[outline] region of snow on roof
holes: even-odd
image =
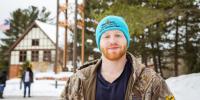
[[[55,44],[56,42],[56,25],[50,24],[49,24],[36,20],[35,22],[48,36]],[[64,27],[59,27],[58,38],[58,43],[59,47],[64,48],[64,35],[65,31]],[[68,40],[69,42],[72,41],[72,32],[68,30],[67,33]]]

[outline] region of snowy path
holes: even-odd
[[[5,96],[5,99],[2,100],[60,100],[60,99],[56,97],[44,96],[37,96],[29,98],[25,97],[27,98],[24,98],[20,96]]]
[[[65,83],[64,81],[58,81],[58,86],[59,87],[55,88],[55,81],[53,80],[39,80],[41,81],[36,80],[35,81],[31,86],[31,96],[51,96],[58,97],[61,93],[64,87]],[[18,79],[14,79],[7,81],[6,87],[4,92],[4,96],[17,96],[22,97],[23,95],[23,85],[21,90],[20,88],[20,80]]]

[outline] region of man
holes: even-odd
[[[26,96],[26,91],[28,87],[28,97],[31,97],[30,93],[31,91],[31,84],[33,81],[33,73],[30,67],[27,67],[24,72],[22,76],[23,84],[24,82],[24,99]]]
[[[116,16],[107,16],[100,21],[97,27],[96,32],[96,43],[102,54],[101,59],[82,66],[77,71],[74,75],[67,80],[66,86],[61,96],[66,100],[164,100],[168,97],[171,97],[172,95],[165,82],[162,78],[151,69],[145,67],[137,61],[137,60],[131,53],[127,52],[127,50],[130,44],[130,37],[127,24],[122,17]]]
[[[1,99],[5,98],[3,96],[4,89],[6,86],[7,75],[7,71],[5,70],[3,70],[0,76],[0,99]]]

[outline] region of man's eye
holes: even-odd
[[[109,38],[111,36],[108,35],[106,36],[103,37],[105,38]]]
[[[122,36],[118,34],[114,35],[117,37],[121,37]]]

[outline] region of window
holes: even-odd
[[[34,61],[39,61],[39,51],[32,51],[31,54],[31,60]]]
[[[43,52],[43,61],[49,61],[50,63],[51,59],[51,51],[49,50],[47,50]]]
[[[19,62],[23,62],[26,61],[26,51],[20,51],[19,60]]]
[[[39,46],[39,39],[32,39],[32,46]]]

